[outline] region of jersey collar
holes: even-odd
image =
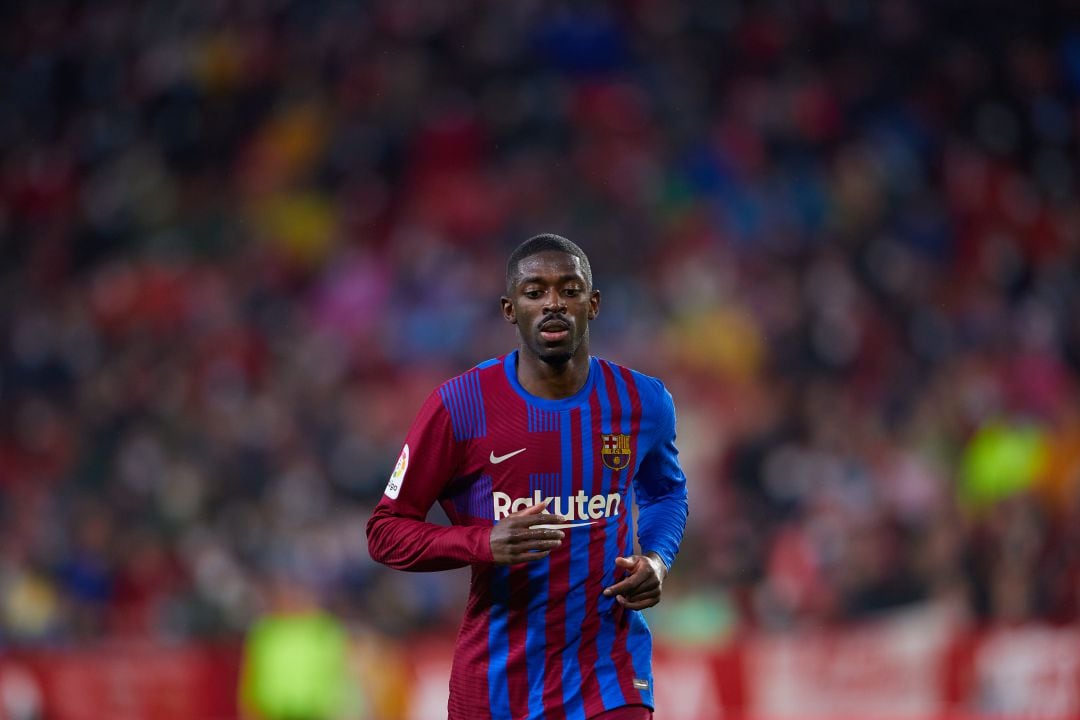
[[[507,379],[512,388],[529,404],[544,410],[555,411],[567,410],[577,406],[586,401],[599,371],[597,358],[590,355],[589,372],[586,381],[580,389],[572,396],[556,400],[537,397],[523,388],[517,378],[517,365],[518,349],[506,354],[503,364]]]

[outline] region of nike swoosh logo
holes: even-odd
[[[528,448],[523,448],[497,457],[492,450],[489,459],[492,464],[498,464],[508,459],[525,451]]]
[[[534,529],[566,529],[576,527],[581,527],[594,524],[598,521],[571,522],[567,523],[545,524],[529,526]]]

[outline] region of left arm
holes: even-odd
[[[629,573],[622,580],[604,591],[607,596],[615,595],[619,603],[630,609],[643,609],[659,603],[663,582],[678,552],[688,515],[686,479],[678,460],[678,451],[675,445],[675,416],[673,399],[662,385],[659,389],[660,399],[660,440],[643,460],[634,481],[635,496],[638,504],[638,537],[642,554],[616,560],[616,565]]]

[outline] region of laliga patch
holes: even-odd
[[[410,450],[407,442],[403,447],[384,493],[388,497],[396,500],[399,494],[404,477],[408,467]]]
[[[649,690],[649,683],[646,679],[633,678],[632,683],[634,688],[640,690]]]

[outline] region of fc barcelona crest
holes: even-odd
[[[601,434],[601,457],[605,466],[616,471],[621,470],[628,466],[631,454],[630,436],[625,434]]]

